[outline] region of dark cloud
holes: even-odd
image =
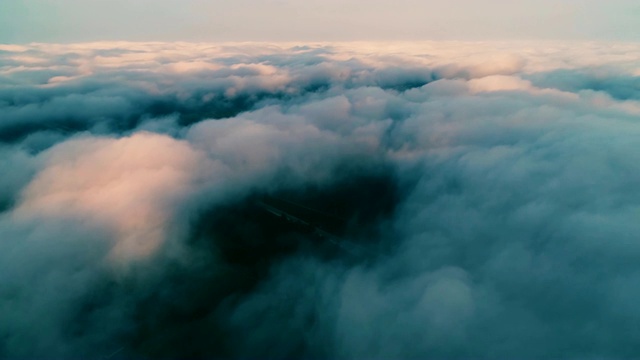
[[[638,65],[627,57],[606,57],[607,47],[527,47],[513,55],[500,44],[427,44],[386,49],[369,44],[303,46],[176,44],[5,45],[0,56],[0,188],[0,358],[631,358],[639,356],[636,306],[638,273],[640,153],[638,149],[640,103],[634,93]]]

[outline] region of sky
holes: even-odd
[[[640,359],[640,261],[640,125],[640,12],[637,0],[513,1],[324,0],[207,1],[185,0],[0,0],[0,359],[52,358],[115,359],[193,358],[362,359]]]
[[[95,41],[102,40],[153,41],[338,41],[361,40],[505,40],[640,40],[640,5],[635,0],[517,0],[453,0],[449,1],[423,0],[370,1],[360,0],[240,0],[236,1],[216,0],[88,0],[1,0],[0,5],[0,42],[5,43]]]

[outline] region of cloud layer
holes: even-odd
[[[0,358],[53,357],[427,358],[534,358],[639,357],[637,342],[640,216],[640,152],[636,143],[640,135],[640,46],[627,44],[448,43],[434,42],[410,44],[341,43],[308,45],[147,43],[40,44],[0,47],[0,225]]]

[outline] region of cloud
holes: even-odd
[[[640,153],[637,148],[639,102],[634,93],[638,67],[635,44],[425,43],[404,44],[344,43],[307,45],[146,43],[40,44],[1,47],[0,58],[0,166],[0,222],[0,319],[0,356],[5,357],[156,357],[527,358],[636,357],[638,311],[634,308],[638,267]]]
[[[200,172],[216,172],[212,164],[186,144],[166,136],[141,132],[129,137],[118,139],[85,138],[66,141],[43,154],[46,164],[24,190],[21,199],[14,211],[14,217],[23,218],[80,217],[85,221],[95,221],[103,224],[114,231],[116,240],[111,256],[119,259],[149,256],[161,245],[165,236],[164,231],[173,216],[168,209],[178,208],[180,199],[187,197],[192,190]]]

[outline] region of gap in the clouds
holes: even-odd
[[[161,284],[137,306],[138,331],[133,344],[136,353],[152,357],[162,356],[195,357],[228,356],[234,353],[229,344],[243,342],[226,328],[230,314],[237,306],[253,296],[259,285],[270,279],[274,267],[293,257],[313,258],[325,263],[354,264],[372,262],[378,252],[373,250],[380,245],[381,233],[391,220],[402,195],[393,171],[389,168],[371,169],[352,169],[348,174],[336,175],[336,180],[326,185],[277,186],[269,191],[257,191],[245,197],[229,200],[204,212],[196,223],[189,246],[200,260],[189,265],[166,269]],[[305,345],[302,338],[291,338],[292,344],[299,343],[299,352],[303,356]],[[286,217],[279,216],[265,207],[265,203],[287,213]],[[304,222],[292,221],[290,217],[295,217]],[[316,286],[310,282],[304,286]]]
[[[391,168],[379,169],[356,169],[362,173],[346,171],[341,175],[336,174],[329,185],[310,184],[295,186],[276,186],[267,191],[257,191],[241,199],[228,201],[211,209],[203,214],[195,227],[194,246],[212,246],[228,263],[251,266],[302,250],[318,254],[325,252],[350,256],[354,254],[340,246],[340,242],[357,243],[364,246],[373,245],[377,240],[377,235],[385,221],[391,219],[396,207],[402,200],[402,192]]]
[[[14,205],[15,203],[15,199],[11,198],[6,198],[4,199],[0,198],[0,214],[11,209]]]
[[[89,128],[87,123],[74,119],[61,119],[59,120],[51,120],[44,123],[18,124],[5,126],[0,129],[0,143],[6,143],[10,144],[20,142],[27,138],[28,136],[44,132],[59,134],[64,137],[70,136],[76,133],[88,130]],[[35,152],[41,151],[45,149],[29,149]]]

